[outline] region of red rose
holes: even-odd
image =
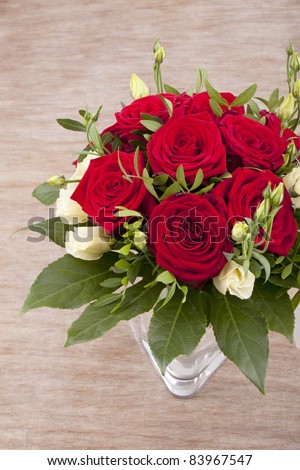
[[[236,221],[242,220],[246,217],[253,218],[256,209],[263,200],[262,193],[271,181],[271,188],[273,189],[281,183],[282,179],[277,177],[270,171],[261,171],[245,168],[239,168],[234,171],[231,179],[224,180],[215,187],[211,192],[216,198],[226,201],[228,209],[229,227],[232,227]],[[271,236],[271,240],[268,246],[268,251],[279,255],[286,256],[294,244],[297,234],[297,224],[293,216],[292,201],[286,189],[284,189],[284,198],[281,204],[281,208],[274,218]]]
[[[210,97],[207,92],[202,92],[200,93],[193,94],[190,104],[187,111],[188,114],[196,114],[205,111],[209,112],[215,121],[217,117],[212,110],[209,103]],[[228,103],[230,105],[235,99],[237,97],[230,93],[226,92],[222,92],[221,95]],[[240,106],[232,108],[232,111],[239,114],[244,114],[244,106]],[[221,107],[223,111],[226,111],[228,108],[222,105]]]
[[[115,216],[116,211],[116,206],[123,206],[129,209],[139,211],[145,216],[149,216],[155,204],[154,199],[146,189],[142,180],[138,178],[132,178],[131,182],[124,178],[118,162],[118,155],[124,168],[128,175],[132,175],[136,174],[134,167],[134,155],[116,151],[114,153],[92,160],[88,168],[78,186],[72,195],[72,199],[79,203],[82,208],[92,219],[96,223],[104,227],[106,234],[116,233],[117,229],[124,223],[125,218]],[[140,152],[138,161],[140,173],[142,173],[144,166],[143,154]]]
[[[226,263],[224,252],[232,252],[232,245],[226,237],[226,207],[222,201],[217,201],[210,195],[198,195],[187,193],[173,195],[167,198],[154,209],[149,220],[149,247],[156,257],[157,264],[174,274],[176,278],[197,288],[207,280],[218,275]]]
[[[230,167],[234,168],[238,166],[247,166],[275,171],[284,163],[283,154],[286,148],[285,140],[281,138],[279,134],[271,129],[260,123],[244,116],[236,115],[226,115],[220,123],[220,130],[227,149],[227,154],[232,160]]]
[[[281,121],[276,114],[268,112],[267,110],[262,110],[261,112],[260,110],[260,115],[265,117],[266,119],[266,123],[265,125],[271,129],[279,134],[280,134],[281,130]],[[286,145],[287,145],[292,141],[294,141],[297,150],[300,150],[300,137],[294,132],[290,129],[288,128],[283,131],[282,138],[286,141]]]
[[[220,133],[215,123],[214,123],[207,112],[193,116],[173,117],[157,131],[153,135],[147,146],[147,151],[149,162],[154,173],[158,173],[163,172],[175,179],[177,167],[182,164],[184,169],[187,182],[192,183],[199,168],[203,170],[205,179],[222,174],[226,171],[226,157],[225,148],[222,142]]]
[[[169,119],[169,113],[166,106],[158,95],[151,95],[136,100],[131,103],[115,114],[116,119],[116,123],[105,130],[105,132],[111,132],[127,142],[141,138],[142,137],[131,133],[135,131],[147,130],[141,123],[142,118],[141,114],[149,114],[158,118],[165,122]],[[171,94],[160,94],[164,97],[171,101],[173,105],[174,114],[179,114],[184,115],[186,107],[190,101],[190,98],[186,93],[179,96]]]

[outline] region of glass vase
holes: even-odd
[[[150,361],[170,392],[177,397],[186,398],[194,396],[205,384],[222,364],[226,358],[217,345],[212,328],[208,327],[197,347],[191,355],[187,356],[183,355],[179,356],[170,363],[166,369],[164,376],[162,375],[158,366],[151,352],[148,342],[148,329],[152,313],[153,312],[149,312],[138,316],[129,321],[133,335],[142,348],[146,353]]]

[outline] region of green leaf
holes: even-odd
[[[256,84],[253,84],[240,94],[237,97],[230,105],[231,109],[234,107],[242,106],[249,102],[252,99],[256,92],[257,86]]]
[[[254,115],[259,117],[260,115],[260,109],[256,102],[252,99],[250,99],[248,103],[249,106],[251,110]]]
[[[163,375],[166,368],[173,359],[182,354],[187,355],[191,354],[198,344],[206,329],[206,311],[208,307],[207,294],[194,290],[190,290],[185,303],[182,303],[183,296],[182,292],[178,291],[174,294],[171,300],[164,306],[155,311],[151,319],[148,336],[149,340],[149,345]]]
[[[255,251],[252,252],[252,257],[259,261],[259,262],[262,266],[264,268],[266,277],[266,281],[269,279],[271,270],[270,264],[266,258],[261,254]]]
[[[203,172],[201,168],[199,168],[197,172],[192,186],[190,190],[192,191],[198,188],[201,184],[203,180],[204,174],[203,176]]]
[[[110,289],[114,288],[113,289],[117,288],[121,286],[121,278],[109,278],[111,279],[106,279],[102,282],[100,284],[101,286]]]
[[[156,309],[157,311],[164,306],[171,300],[175,293],[177,285],[175,280],[171,286],[169,286],[168,292],[162,304],[159,308]]]
[[[162,85],[164,86],[165,92],[170,94],[174,94],[178,96],[180,95],[180,92],[175,88],[167,84]]]
[[[163,125],[158,122],[153,120],[150,120],[142,119],[140,122],[145,128],[153,132],[155,132]]]
[[[122,293],[116,294],[112,293],[114,294],[106,294],[100,297],[94,304],[95,306],[100,307],[112,304],[112,303],[116,304],[115,303],[120,301],[122,297]]]
[[[120,217],[137,217],[142,218],[143,216],[139,212],[121,207],[122,206],[115,206],[116,209],[119,209],[118,212],[115,213],[115,216]]]
[[[77,308],[94,300],[102,294],[107,292],[99,285],[106,279],[116,275],[110,271],[110,267],[115,263],[118,258],[116,253],[110,252],[104,254],[99,261],[86,261],[75,258],[68,254],[52,263],[47,266],[36,279],[31,288],[22,308],[21,313],[40,307],[47,307],[67,309]]]
[[[32,193],[32,196],[36,198],[37,200],[43,204],[47,205],[51,205],[55,203],[55,202],[59,196],[60,188],[49,183],[45,182],[36,187]]]
[[[299,288],[299,286],[296,279],[294,277],[290,276],[290,277],[286,279],[282,279],[281,276],[273,275],[271,275],[268,281],[275,285],[282,287],[291,288],[291,287],[298,288]]]
[[[93,144],[96,149],[102,153],[103,151],[103,145],[101,137],[97,128],[95,124],[91,121],[88,126],[87,131],[87,137],[90,142],[91,140]]]
[[[170,284],[174,282],[175,278],[173,274],[172,274],[168,271],[163,271],[162,273],[157,276],[156,280],[157,282],[161,282],[164,284]]]
[[[223,115],[223,111],[221,107],[215,100],[211,99],[210,98],[209,103],[211,108],[215,115],[221,117]]]
[[[153,177],[153,184],[159,186],[164,185],[167,181],[169,177],[169,175],[165,174],[158,174]]]
[[[183,165],[179,165],[177,168],[176,173],[176,178],[178,182],[184,189],[188,190],[187,184],[186,181],[184,172]]]
[[[173,104],[169,99],[164,97],[160,95],[157,96],[162,100],[166,107],[168,111],[170,118],[173,114]]]
[[[163,122],[159,117],[151,115],[152,114],[142,113],[141,112],[141,117],[145,120],[155,121],[156,122],[162,125],[164,124],[164,120]],[[162,97],[158,95],[160,98]]]
[[[111,313],[112,309],[117,306],[118,301],[105,306],[99,307],[94,303],[87,307],[83,313],[71,326],[68,332],[68,338],[66,344],[68,346],[78,343],[90,341],[102,336],[109,330],[115,326],[121,321],[125,320],[129,320],[140,314],[150,311],[156,303],[162,288],[160,284],[144,289],[144,285],[149,282],[149,276],[148,278],[131,287],[126,289],[126,295],[124,300],[118,309],[115,313]]]
[[[28,229],[34,232],[37,232],[46,236],[60,246],[63,247],[65,246],[65,236],[67,232],[71,230],[71,226],[63,223],[62,222],[59,216],[54,218],[45,220],[43,222],[39,222],[28,226]]]
[[[57,119],[57,123],[63,127],[64,128],[68,130],[83,132],[86,132],[86,127],[80,122],[76,120],[68,119]]]
[[[240,368],[240,369],[258,388],[263,393],[269,353],[267,331],[265,319],[255,307],[251,299],[243,300],[231,295],[227,295],[217,299],[211,296],[211,319],[216,339],[220,348],[225,355]]]
[[[198,68],[197,71],[196,91],[196,93],[199,93],[201,90],[204,84],[206,79],[207,79],[207,73],[206,69],[202,69]]]
[[[298,290],[291,300],[292,307],[294,311],[295,311],[300,302],[300,290]]]
[[[271,94],[269,100],[269,109],[272,110],[276,107],[279,100],[279,90],[277,87]]]
[[[211,85],[207,79],[205,81],[205,86],[210,98],[217,102],[219,104],[228,107],[229,105],[228,103],[215,88]]]
[[[182,191],[182,189],[179,183],[177,181],[173,183],[165,190],[165,191],[161,197],[161,200],[163,200],[169,196],[173,194],[174,194],[178,193]]]
[[[292,272],[293,267],[293,263],[291,263],[287,265],[283,270],[281,274],[281,277],[283,280],[287,278]]]
[[[276,298],[278,290],[278,287],[269,283],[262,283],[262,281],[256,280],[253,293],[251,298],[256,308],[263,314],[266,319],[268,327],[271,331],[274,331],[283,335],[291,342],[293,341],[294,319],[294,315],[291,302],[287,292],[283,293],[279,298]]]

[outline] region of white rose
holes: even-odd
[[[85,260],[98,260],[105,252],[109,252],[114,241],[111,237],[107,237],[104,233],[103,227],[95,226],[83,226],[81,227],[75,227],[74,232],[70,230],[67,234],[65,247],[67,252],[73,256]]]
[[[254,286],[255,278],[254,274],[248,270],[246,276],[242,266],[232,260],[228,261],[220,273],[217,277],[213,278],[213,282],[218,291],[225,295],[228,290],[231,295],[234,295],[241,299],[247,299],[251,297],[253,290]]]
[[[287,174],[283,179],[284,184],[286,188],[290,195],[293,194],[299,196],[293,197],[291,197],[292,201],[296,208],[300,208],[300,167],[298,167],[293,169],[291,173]]]
[[[68,183],[66,189],[60,189],[59,197],[56,202],[56,216],[66,220],[70,224],[85,223],[88,219],[87,214],[83,211],[81,207],[77,202],[72,200],[71,197],[77,187],[79,183]],[[80,180],[83,176],[87,169],[91,160],[95,158],[99,158],[98,156],[88,155],[82,162],[78,163],[76,169],[75,173],[71,176],[70,180]]]

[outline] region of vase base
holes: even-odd
[[[142,340],[142,345],[146,352],[148,357],[154,368],[165,384],[167,388],[171,393],[173,395],[179,398],[190,398],[194,396],[206,383],[223,363],[226,359],[226,356],[220,351],[216,353],[213,357],[211,357],[205,368],[195,377],[182,379],[175,376],[167,368],[163,377],[158,366],[152,354],[149,346],[146,341]]]

